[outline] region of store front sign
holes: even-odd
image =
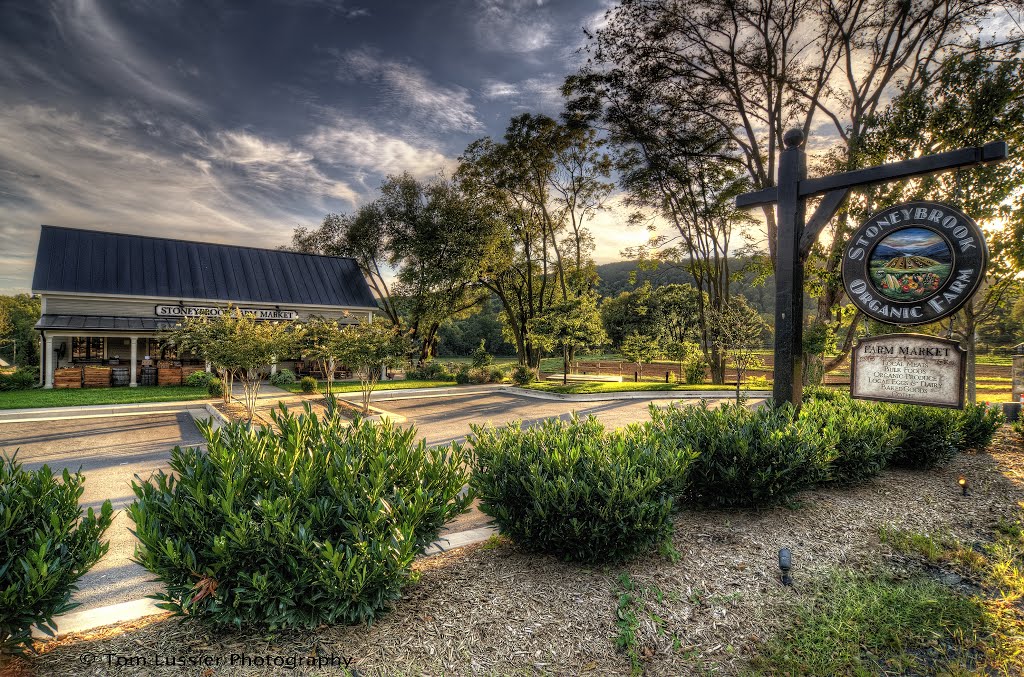
[[[844,251],[842,262],[842,276],[845,290],[852,303],[869,317],[885,323],[901,325],[919,325],[937,321],[958,311],[976,292],[984,276],[988,255],[983,233],[972,219],[958,210],[942,203],[920,201],[895,205],[879,212],[867,220],[852,236]]]
[[[184,318],[210,316],[216,317],[228,314],[239,310],[244,316],[253,317],[258,320],[294,320],[298,318],[298,314],[294,311],[271,309],[228,309],[221,307],[191,306],[176,305],[156,305],[155,312],[158,317]]]
[[[853,398],[955,408],[962,408],[964,404],[966,352],[956,341],[917,334],[900,333],[861,339],[853,349],[851,379],[851,394]]]

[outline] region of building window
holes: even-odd
[[[101,361],[104,359],[104,347],[105,339],[101,337],[74,337],[72,340],[72,362]]]

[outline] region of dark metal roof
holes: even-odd
[[[65,329],[98,330],[127,331],[165,331],[171,329],[179,323],[174,320],[138,317],[93,316],[72,315],[42,315],[34,328],[40,330]]]
[[[377,308],[376,302],[354,259],[300,253],[49,226],[43,225],[41,233],[32,287],[33,292],[69,292],[205,300]]]

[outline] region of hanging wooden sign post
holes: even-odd
[[[804,131],[795,128],[784,135],[784,149],[780,155],[777,186],[739,195],[736,200],[737,207],[746,208],[776,204],[777,238],[775,274],[776,288],[773,398],[777,403],[790,402],[799,405],[802,394],[804,264],[821,231],[837,212],[852,188],[926,175],[953,169],[1003,161],[1007,156],[1007,145],[1002,141],[916,158],[909,160],[815,178],[807,178]],[[805,224],[806,199],[820,195],[821,201],[813,214]]]

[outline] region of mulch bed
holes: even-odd
[[[180,669],[145,666],[107,667],[102,656],[179,656],[188,651],[227,657],[232,653],[310,656],[332,654],[349,657],[360,675],[630,674],[630,661],[613,646],[620,575],[627,573],[638,590],[639,644],[644,674],[671,675],[716,672],[733,675],[743,669],[758,644],[778,630],[782,611],[795,594],[833,567],[870,568],[885,559],[887,550],[878,541],[879,526],[949,534],[968,542],[986,540],[998,518],[1018,515],[1024,496],[1024,448],[1006,427],[988,454],[962,454],[945,468],[927,472],[888,471],[871,483],[854,488],[809,491],[799,495],[796,505],[759,512],[688,511],[676,517],[674,543],[681,556],[675,564],[657,554],[622,566],[588,568],[526,553],[505,542],[477,545],[417,562],[421,580],[408,588],[399,606],[370,627],[330,627],[311,632],[290,632],[270,635],[212,632],[191,621],[152,619],[41,644],[37,656],[7,667],[31,674],[184,674]],[[785,545],[794,549],[793,589],[778,584],[777,550]],[[186,674],[281,674],[281,667],[237,666],[206,671],[191,668]],[[338,667],[301,668],[294,674],[345,674]],[[970,481],[971,496],[963,497],[956,482],[961,473]],[[82,655],[100,656],[101,661],[83,666]]]

